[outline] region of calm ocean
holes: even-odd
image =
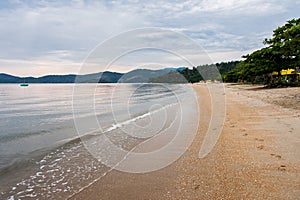
[[[1,84],[0,89],[0,182],[1,199],[64,199],[76,193],[88,185],[104,176],[111,169],[105,165],[105,160],[99,162],[87,148],[82,141],[83,137],[93,141],[97,141],[97,137],[102,134],[106,134],[115,145],[129,151],[142,142],[168,129],[179,115],[183,106],[195,106],[190,94],[194,95],[192,88],[185,85],[141,84],[83,84],[74,86],[73,84],[32,84],[27,87],[21,87],[16,84]],[[183,105],[180,99],[185,99]]]

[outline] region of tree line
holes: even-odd
[[[222,80],[222,74],[224,74],[234,69],[240,61],[230,61],[228,62],[224,62],[213,64],[200,65],[191,69],[187,68],[175,71],[171,71],[165,74],[158,77],[152,78],[151,78],[149,82],[156,83],[195,83],[201,81],[205,79],[216,80]]]

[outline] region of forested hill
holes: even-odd
[[[21,77],[13,76],[8,74],[0,73],[0,83],[24,83],[22,82],[31,83],[148,83],[150,78],[158,77],[167,73],[171,71],[179,71],[185,68],[182,67],[177,68],[166,68],[157,70],[143,69],[137,69],[127,72],[129,73],[124,73],[112,72],[108,71],[90,74],[82,75],[68,74],[70,75],[49,75],[37,78],[33,77]]]
[[[72,74],[68,75],[51,75],[39,77],[38,78],[32,77],[20,77],[14,76],[7,74],[1,73],[0,76],[0,83],[24,83],[22,82],[31,83],[72,83],[76,82],[81,83],[116,83],[121,78],[123,74],[122,73],[110,72],[96,73],[84,75],[76,75]]]
[[[213,76],[209,76],[210,79],[216,80],[220,80],[223,74],[224,74],[230,71],[236,67],[236,65],[240,63],[242,61],[231,61],[229,62],[223,62],[214,64],[206,65],[202,65],[195,67],[193,67],[193,69],[186,68],[182,70],[178,71],[170,71],[170,72],[157,77],[152,78],[151,77],[150,82],[155,83],[186,83],[188,82],[193,83],[198,82],[204,79],[202,76],[204,74],[213,74]],[[216,69],[218,70],[216,73]]]
[[[240,61],[232,61],[230,62],[224,62],[208,65],[202,65],[192,69],[182,67],[178,68],[166,68],[157,70],[143,69],[136,69],[124,74],[123,73],[111,72],[108,71],[84,75],[77,75],[73,74],[65,75],[49,75],[36,78],[34,77],[19,77],[6,74],[0,73],[0,83],[24,83],[22,82],[31,83],[150,83],[148,82],[157,83],[177,83],[198,82],[203,79],[199,72],[207,74],[211,71],[210,70],[218,69],[221,74],[217,73],[217,76],[211,78],[214,79],[220,79],[221,75],[233,69]]]

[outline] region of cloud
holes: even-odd
[[[51,59],[50,60],[44,59],[39,60],[37,59],[28,60],[8,59],[0,59],[1,66],[5,66],[5,71],[3,72],[8,73],[13,75],[24,76],[22,77],[28,76],[32,76],[37,77],[50,74],[74,74],[78,72],[80,68],[81,64],[81,63],[64,60],[62,61],[55,61]]]
[[[242,0],[244,1],[236,0],[204,0],[197,3],[194,3],[188,12],[189,13],[195,13],[202,12],[219,14],[224,15],[224,14],[231,15],[237,15],[241,14],[246,15],[251,15],[259,14],[266,15],[270,13],[279,12],[285,11],[285,7],[281,4],[277,4],[276,1],[272,1],[266,2],[259,0]]]
[[[273,29],[283,24],[288,19],[299,17],[300,4],[291,0],[282,1],[276,0],[263,1],[259,0],[201,0],[197,1],[191,0],[186,1],[176,0],[149,1],[128,0],[112,1],[97,1],[85,0],[69,1],[65,0],[59,1],[37,1],[33,0],[23,1],[12,0],[0,2],[0,59],[1,72],[8,72],[36,74],[71,72],[76,73],[80,64],[86,57],[92,49],[102,42],[122,32],[137,28],[150,27],[160,27],[176,31],[190,37],[207,51],[216,55],[229,55],[228,59],[236,59],[239,51],[241,56],[245,52],[262,47],[262,42],[265,37],[270,37]],[[171,39],[167,35],[153,36],[146,36],[145,40],[155,40],[159,38],[162,43]],[[36,67],[41,61],[48,66],[54,65],[46,69]],[[20,66],[20,62],[26,62],[26,70]],[[175,61],[170,61],[169,65],[177,66]],[[10,64],[4,61],[12,60]],[[126,69],[124,64],[121,69]],[[75,64],[72,69],[71,64]],[[142,62],[140,58],[138,63]]]
[[[9,9],[1,13],[0,18],[1,22],[0,31],[1,38],[5,39],[1,45],[8,48],[0,53],[3,55],[16,57],[20,56],[21,58],[24,56],[29,57],[38,54],[42,55],[46,52],[54,50],[76,50],[83,49],[87,50],[95,46],[95,45],[113,34],[117,34],[125,28],[133,28],[137,21],[130,13],[122,13],[108,9],[105,5],[96,3],[92,4],[79,4],[78,2],[70,5],[66,4],[53,5],[50,3],[36,6],[24,5],[18,7],[14,10]],[[18,55],[20,49],[24,52]]]

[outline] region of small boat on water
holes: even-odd
[[[25,86],[29,86],[29,84],[27,83],[21,83],[20,86],[24,87]]]

